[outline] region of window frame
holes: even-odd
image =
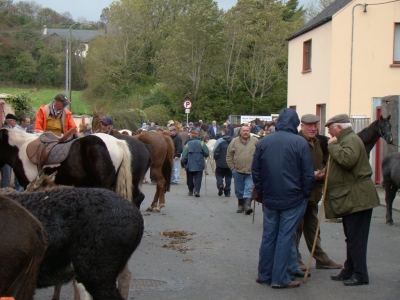
[[[303,67],[302,72],[304,73],[311,72],[312,70],[311,64],[312,62],[312,39],[306,40],[308,41],[303,42]]]
[[[394,23],[394,27],[393,46],[393,65],[400,66],[400,23]]]

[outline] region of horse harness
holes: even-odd
[[[45,132],[37,139],[29,143],[27,146],[26,152],[28,157],[33,164],[37,165],[38,171],[39,171],[46,165],[52,165],[59,164],[64,161],[67,157],[69,153],[71,145],[74,140],[72,135],[76,134],[76,129],[72,128],[62,137],[60,138],[53,133],[49,131]]]

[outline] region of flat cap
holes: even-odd
[[[63,94],[57,94],[54,99],[55,101],[59,101],[60,102],[65,106],[69,105],[70,103],[70,102],[67,97]]]
[[[350,120],[348,115],[346,114],[339,114],[329,119],[324,126],[327,127],[331,124],[336,123],[350,123]]]
[[[308,124],[312,123],[316,123],[320,121],[320,117],[316,115],[312,114],[306,114],[301,117],[301,123],[305,123]]]
[[[192,130],[192,132],[191,130],[189,134],[194,136],[198,136],[199,135],[199,131],[197,130]]]
[[[170,126],[168,130],[171,131],[176,130],[176,127],[174,126]]]
[[[5,119],[8,120],[13,120],[18,121],[18,119],[14,114],[8,113],[10,114],[7,114]]]

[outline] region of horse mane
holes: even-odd
[[[364,141],[367,140],[372,136],[373,132],[372,128],[373,129],[377,124],[379,120],[376,120],[373,122],[368,126],[364,128],[356,134]]]
[[[181,123],[175,120],[174,119],[173,123],[176,128],[177,133],[179,133],[183,131],[183,127],[182,127]]]

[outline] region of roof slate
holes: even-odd
[[[101,35],[103,31],[95,30],[71,30],[72,35],[73,39],[78,40],[82,42],[88,42],[97,36]],[[66,39],[69,29],[47,29],[47,34],[42,36],[50,36],[55,34],[65,39]]]
[[[308,22],[296,32],[287,39],[289,41],[297,37],[318,27],[332,20],[332,16],[353,0],[337,0],[334,2],[315,17]]]

